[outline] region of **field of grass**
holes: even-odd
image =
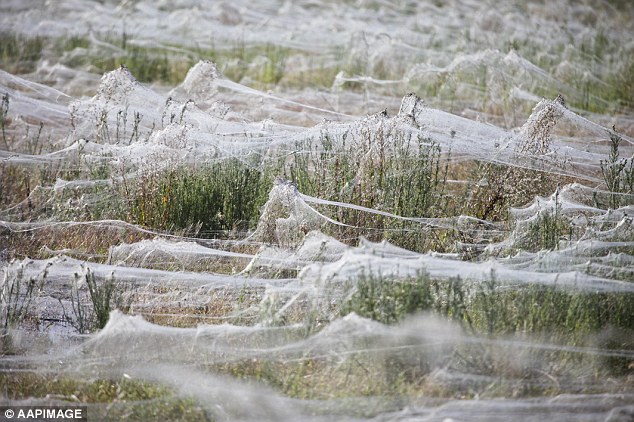
[[[52,24],[13,5],[0,6],[6,17],[0,24],[0,398],[6,403],[88,404],[89,420],[504,420],[529,417],[557,420],[619,420],[631,416],[634,399],[634,75],[632,46],[625,42],[634,21],[634,11],[628,2],[512,2],[497,10],[484,4],[460,5],[402,2],[273,2],[258,12],[245,3],[199,6],[200,15],[185,7],[107,2],[89,11],[68,0],[60,10],[72,11],[82,24],[70,32],[67,19]],[[41,19],[39,29],[20,28]]]

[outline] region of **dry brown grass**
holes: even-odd
[[[15,230],[4,227],[0,233],[0,239],[5,243],[10,259],[14,258],[21,259],[29,257],[35,259],[45,259],[61,253],[71,256],[81,258],[89,257],[96,262],[106,262],[109,247],[123,243],[131,243],[152,237],[152,234],[139,231],[132,227],[100,225],[96,224],[60,224]]]

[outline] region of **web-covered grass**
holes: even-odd
[[[33,9],[7,2],[0,25],[0,270],[2,323],[0,393],[8,402],[85,402],[95,418],[118,420],[447,420],[506,420],[524,415],[562,420],[608,420],[632,413],[634,357],[634,124],[632,104],[632,7],[621,2],[512,2],[492,7],[485,2],[264,2],[256,9],[240,2],[214,4],[66,1]]]

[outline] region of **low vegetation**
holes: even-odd
[[[112,310],[140,315],[153,324],[182,328],[218,323],[293,329],[295,322],[306,329],[295,340],[319,334],[322,327],[353,314],[400,330],[420,318],[433,318],[457,333],[448,347],[438,349],[406,334],[390,343],[364,336],[343,358],[308,348],[301,354],[280,354],[197,363],[200,370],[270,387],[287,397],[312,400],[337,400],[372,396],[378,407],[399,409],[421,397],[452,398],[532,397],[562,394],[619,392],[630,393],[634,388],[634,293],[626,291],[592,291],[533,283],[510,283],[495,276],[476,282],[466,277],[434,278],[424,271],[412,277],[361,275],[329,288],[342,290],[330,297],[311,298],[306,291],[275,294],[270,287],[230,286],[215,290],[206,284],[197,287],[124,282],[114,273],[99,277],[90,264],[113,264],[110,248],[163,236],[195,244],[215,246],[221,252],[245,254],[239,258],[184,265],[178,256],[157,258],[150,266],[156,271],[238,274],[253,254],[294,253],[306,234],[317,229],[346,245],[356,246],[364,238],[420,253],[447,254],[474,264],[502,254],[522,257],[556,253],[588,238],[593,230],[614,230],[628,218],[591,221],[590,211],[573,216],[563,211],[560,187],[584,180],[540,168],[542,157],[565,162],[565,154],[549,149],[550,131],[555,124],[552,110],[541,122],[542,133],[529,133],[510,164],[458,157],[433,139],[408,130],[384,112],[365,117],[341,132],[327,121],[309,135],[270,149],[267,153],[189,163],[164,163],[127,168],[125,162],[83,162],[81,148],[76,157],[62,164],[20,164],[0,158],[0,356],[25,354],[12,341],[22,328],[39,327],[43,320],[33,305],[47,282],[49,266],[36,278],[23,275],[27,260],[69,256],[85,261],[80,272],[68,275],[68,291],[56,297],[64,311],[64,322],[80,334],[95,334],[106,327]],[[237,43],[229,48],[204,47],[187,49],[168,45],[146,46],[123,35],[99,34],[99,45],[87,37],[49,38],[1,33],[0,62],[4,71],[23,75],[35,72],[40,62],[55,53],[69,67],[99,74],[125,65],[140,82],[175,86],[199,59],[213,59],[227,78],[260,89],[306,87],[342,89],[363,97],[367,90],[367,78],[337,84],[337,75],[397,79],[396,87],[413,87],[453,103],[465,86],[481,94],[481,108],[496,118],[505,117],[489,99],[491,79],[486,66],[404,81],[404,69],[385,60],[367,61],[367,54],[334,49],[334,61],[324,62],[309,52],[277,45]],[[0,369],[0,396],[12,400],[56,401],[89,404],[90,418],[114,420],[214,420],[210,407],[157,383],[125,378],[80,379],[66,373],[38,372],[37,367],[14,373],[8,365]],[[606,133],[610,152],[596,164],[596,193],[588,207],[613,211],[634,204],[634,158],[625,156],[625,137],[614,128]],[[567,80],[579,94],[568,106],[591,112],[630,110],[634,66],[627,61],[613,74],[604,75],[614,89],[605,89],[602,81]],[[0,92],[0,149],[12,155],[40,156],[51,146],[49,130],[43,122],[22,120],[13,109],[11,95]],[[264,208],[276,183],[292,186],[298,198],[316,198],[309,216],[289,216],[292,204],[271,217],[273,224],[286,223],[301,233],[295,245],[280,244],[272,238],[277,226],[255,240],[250,237],[262,222]],[[129,123],[118,113],[116,127],[108,127],[107,113],[95,116],[93,142],[120,146],[148,142],[156,126],[148,129],[138,111]],[[627,229],[607,259],[625,263],[615,270],[593,255],[575,267],[579,273],[625,284],[634,281]],[[604,33],[583,44],[584,60],[597,63],[616,50]],[[531,217],[517,222],[511,209],[528,205],[537,197],[552,198]],[[445,370],[475,376],[465,384],[442,377]],[[295,278],[301,268],[270,270],[278,279]],[[530,53],[535,48],[529,42],[513,41],[512,47]],[[355,416],[374,416],[372,406],[354,409]],[[558,65],[545,56],[540,64],[550,71]],[[188,300],[194,288],[207,301]],[[172,115],[169,123],[182,123],[187,103],[180,116]],[[65,188],[65,181],[87,183]],[[538,93],[554,94],[548,86]],[[161,294],[170,300],[153,302]]]
[[[66,402],[70,405],[88,405],[88,419],[111,420],[146,421],[150,420],[197,421],[212,421],[213,419],[192,399],[178,397],[168,388],[149,382],[127,378],[86,380],[77,378],[46,375],[25,371],[18,373],[0,372],[0,394],[11,400],[36,400],[41,404],[58,404]]]

